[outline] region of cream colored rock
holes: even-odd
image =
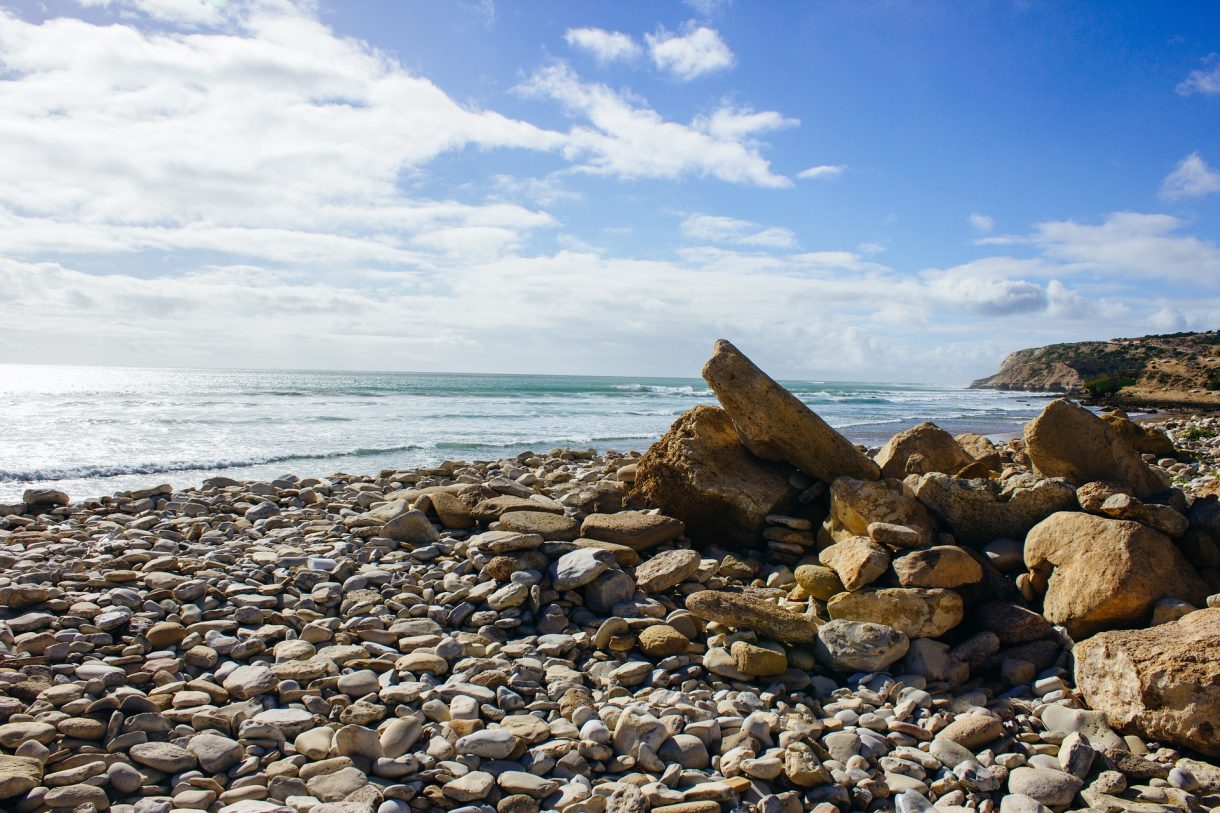
[[[1040,415],[1026,426],[1024,440],[1034,471],[1044,476],[1065,478],[1079,486],[1094,480],[1110,481],[1129,486],[1137,497],[1145,497],[1169,487],[1166,478],[1151,469],[1142,459],[1138,452],[1104,421],[1088,410],[1063,399],[1056,399],[1046,406]]]
[[[839,594],[827,602],[827,610],[831,618],[871,622],[888,626],[900,631],[910,638],[936,638],[961,623],[964,613],[962,598],[954,591],[943,589],[904,588],[879,588]]]
[[[817,634],[818,624],[815,618],[794,612],[755,596],[744,594],[707,590],[691,594],[686,600],[686,608],[701,619],[717,622],[736,629],[751,630],[776,640],[791,643],[801,643],[813,641]]]
[[[1103,518],[1079,512],[1057,512],[1033,527],[1026,539],[1024,559],[1036,582],[1045,580],[1047,585],[1042,614],[1053,623],[1062,624],[1077,642],[1102,630],[1144,625],[1149,620],[1154,604],[1162,598],[1177,598],[1202,607],[1210,590],[1168,537],[1137,522]]]
[[[835,480],[831,486],[830,530],[832,538],[837,542],[851,536],[867,536],[870,524],[878,522],[909,527],[919,532],[924,543],[930,541],[934,525],[925,507],[916,500],[913,492],[900,481],[892,479],[869,481],[842,477]]]
[[[1127,733],[1170,743],[1220,757],[1220,609],[1210,608],[1197,611],[1178,620],[1147,629],[1104,632],[1074,646],[1076,684],[1088,705],[1104,713],[1109,724]]]
[[[861,451],[813,412],[802,402],[768,376],[728,341],[717,340],[712,355],[701,372],[731,418],[745,446],[756,455],[766,460],[787,462],[811,476],[828,483],[843,475],[872,481],[880,476],[879,467]]]
[[[851,536],[822,550],[818,556],[822,564],[834,571],[846,590],[853,591],[860,589],[875,581],[886,571],[890,563],[889,553],[881,546],[865,536]]]

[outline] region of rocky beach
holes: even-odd
[[[1220,418],[1179,414],[1150,425],[1054,399],[1008,443],[919,423],[870,451],[853,444],[723,340],[702,371],[717,400],[689,409],[643,454],[562,449],[377,474],[244,481],[218,476],[189,489],[161,486],[83,500],[40,488],[0,511],[0,804],[10,811],[296,813],[646,813],[729,813],[1199,811],[1220,807]]]

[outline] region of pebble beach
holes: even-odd
[[[359,475],[242,480],[218,475],[191,487],[157,486],[79,500],[55,489],[33,488],[0,511],[0,804],[17,811],[279,813],[665,813],[1199,811],[1220,807],[1220,418],[1180,414],[1141,424],[1055,400],[1005,444],[921,423],[868,450],[851,443],[727,343],[718,343],[703,375],[716,398],[683,413],[663,437],[643,452],[559,448]]]

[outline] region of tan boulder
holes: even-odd
[[[1220,608],[1198,610],[1179,620],[1147,629],[1104,632],[1074,646],[1076,685],[1089,706],[1104,713],[1109,723],[1122,731],[1192,749],[1214,756],[1220,756]]]
[[[787,643],[805,643],[816,639],[818,627],[817,619],[780,607],[774,603],[753,595],[707,590],[694,593],[686,598],[686,608],[695,615],[707,621],[713,621],[740,630],[751,630],[763,636]]]
[[[936,471],[953,474],[975,461],[949,433],[929,421],[902,431],[892,437],[882,448],[875,458],[883,477],[901,479],[911,473],[920,474]]]
[[[1115,410],[1101,414],[1100,418],[1137,452],[1154,454],[1159,458],[1176,456],[1176,452],[1172,441],[1164,431],[1154,426],[1139,424],[1131,420],[1123,410]]]
[[[844,593],[834,596],[827,604],[827,610],[831,618],[871,622],[888,626],[903,632],[910,638],[938,637],[963,621],[964,607],[960,594],[946,589],[902,588],[878,588]]]
[[[900,481],[891,479],[868,481],[841,476],[833,482],[830,489],[831,497],[830,528],[832,538],[838,542],[850,536],[869,536],[869,525],[876,522],[909,527],[920,533],[925,543],[932,539],[933,523],[926,508],[914,498],[914,493]]]
[[[0,799],[7,799],[25,794],[40,784],[44,775],[42,763],[33,757],[0,755]]]
[[[658,593],[676,586],[694,574],[699,569],[700,559],[698,552],[686,549],[678,549],[661,553],[640,564],[635,571],[635,578],[639,589],[649,593]]]
[[[1029,473],[1013,476],[1000,481],[980,478],[969,479],[938,473],[930,473],[917,478],[910,478],[910,486],[915,496],[944,524],[960,545],[981,546],[997,539],[1022,539],[1035,524],[1056,511],[1070,510],[1076,506],[1076,494],[1073,485],[1061,478],[1045,478]]]
[[[509,495],[500,495],[495,497],[482,500],[475,505],[471,512],[473,520],[482,523],[494,522],[506,513],[516,511],[541,511],[557,514],[562,514],[564,509],[560,505]]]
[[[979,477],[991,472],[999,472],[1002,468],[1002,462],[999,451],[995,445],[987,437],[974,433],[963,433],[954,437],[956,441],[971,459],[972,463],[964,470],[955,473],[960,476]]]
[[[579,530],[579,537],[604,541],[622,545],[637,551],[646,550],[681,536],[685,528],[681,521],[669,516],[631,511],[624,511],[613,514],[589,514],[582,523]]]
[[[662,438],[651,446],[636,465],[635,490],[647,503],[684,522],[689,535],[694,539],[745,546],[757,543],[766,524],[767,514],[787,514],[795,507],[796,492],[788,483],[789,469],[783,465],[760,460],[747,452],[727,412],[711,405],[699,405],[680,416]]]
[[[1136,496],[1144,497],[1168,488],[1168,481],[1145,463],[1138,452],[1104,421],[1088,410],[1064,399],[1056,399],[1046,406],[1040,415],[1026,426],[1024,438],[1032,466],[1038,474],[1051,477],[1063,477],[1077,485],[1096,480],[1111,481],[1129,487]]]
[[[846,590],[855,591],[871,583],[884,574],[890,563],[889,554],[883,547],[865,536],[852,536],[822,550],[818,555],[821,563],[835,572]]]
[[[846,589],[836,573],[831,569],[821,565],[806,564],[798,567],[794,572],[794,576],[799,585],[805,590],[807,594],[820,601],[825,601]]]
[[[1177,598],[1201,607],[1210,591],[1199,575],[1167,536],[1137,522],[1104,518],[1080,512],[1057,512],[1033,527],[1025,540],[1024,559],[1036,582],[1046,584],[1042,613],[1050,622],[1063,625],[1074,639],[1080,640],[1103,630],[1138,626],[1148,622],[1154,603],[1163,598]]]
[[[891,563],[900,585],[904,587],[928,587],[953,588],[976,583],[983,579],[983,568],[965,549],[955,546],[935,546],[924,550],[915,550],[897,557]]]
[[[872,481],[880,476],[879,467],[863,452],[830,426],[796,397],[769,377],[727,340],[717,340],[712,355],[701,372],[731,418],[746,447],[756,455],[767,460],[787,462],[809,475],[828,483],[843,475]]]

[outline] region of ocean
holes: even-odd
[[[557,447],[644,450],[687,408],[716,400],[702,380],[622,377],[126,368],[0,365],[0,502],[16,502],[27,487],[52,487],[78,499],[169,482],[182,488],[219,474],[241,479],[271,479],[287,473],[318,477],[337,472],[360,474],[434,464],[446,459],[488,460]],[[908,384],[787,381],[782,382],[816,412],[855,442],[877,447],[897,431],[927,419],[954,433],[970,431],[993,436],[1010,435],[1040,410],[1046,399],[1034,395]]]

